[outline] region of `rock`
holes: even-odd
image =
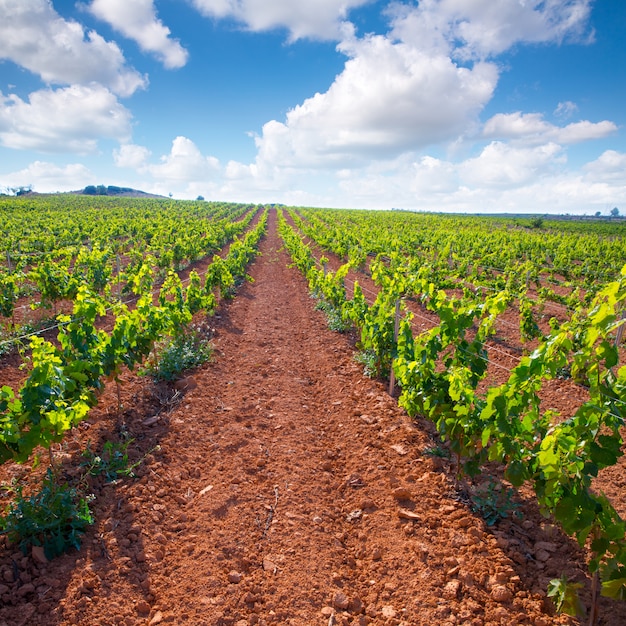
[[[545,562],[549,561],[551,557],[550,553],[545,550],[537,550],[535,553],[535,557],[537,561],[545,563]]]
[[[334,611],[333,607],[327,606],[326,606],[322,608],[320,612],[323,616],[328,617],[329,617],[333,615]]]
[[[455,579],[448,582],[445,586],[442,593],[443,597],[448,600],[454,600],[458,598],[460,592],[461,586],[460,581]]]
[[[44,549],[42,546],[38,546],[32,545],[32,556],[35,561],[41,564],[47,564],[48,560],[45,555]]]
[[[395,451],[398,455],[402,456],[406,456],[408,454],[408,450],[407,449],[404,445],[400,444],[395,444],[391,446],[391,449]]]
[[[35,586],[31,583],[27,583],[22,585],[22,586],[18,588],[17,593],[18,596],[23,597],[35,591]]]
[[[189,391],[194,389],[198,386],[196,381],[193,376],[189,376],[175,381],[173,385],[176,390],[181,391]]]
[[[356,614],[361,614],[364,610],[364,606],[362,601],[358,596],[353,598],[352,598],[349,604],[349,609],[351,613]]]
[[[399,487],[392,490],[392,496],[397,500],[410,500],[412,496],[410,491],[404,487]]]
[[[230,572],[229,571],[228,578],[229,582],[235,584],[237,584],[241,582],[242,578],[242,574],[234,570]]]
[[[380,548],[374,548],[371,555],[373,560],[376,561],[380,561],[382,558],[382,552]]]
[[[491,596],[494,601],[501,603],[509,603],[513,600],[513,595],[511,591],[506,587],[502,585],[497,585],[492,588],[491,592]]]
[[[163,615],[161,611],[156,611],[156,612],[152,618],[149,623],[149,626],[155,626],[163,621]]]
[[[556,552],[557,550],[557,545],[552,542],[541,541],[536,542],[534,547],[535,551],[539,551],[543,550],[549,553]]]
[[[264,571],[274,573],[276,573],[277,569],[277,565],[270,559],[266,556],[263,560],[263,567]]]
[[[347,596],[343,592],[339,592],[334,595],[333,601],[333,605],[336,609],[343,610],[347,610],[349,606],[350,602]]]
[[[147,615],[150,613],[151,609],[150,605],[145,600],[141,600],[137,602],[136,609],[139,614],[143,615]]]
[[[416,521],[420,519],[418,514],[414,513],[414,512],[407,509],[401,508],[398,511],[398,516],[399,518],[412,521]]]
[[[393,606],[387,605],[388,606],[383,606],[381,612],[383,617],[388,618],[395,618],[397,614],[397,612],[394,608]]]

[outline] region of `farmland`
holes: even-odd
[[[579,620],[556,613],[546,593],[551,580],[569,580],[562,593],[579,588],[580,601],[590,612],[594,590],[620,597],[624,578],[624,486],[622,458],[623,355],[618,338],[626,287],[620,271],[626,260],[621,223],[530,223],[526,221],[139,200],[73,199],[70,208],[54,198],[3,205],[7,233],[2,284],[4,326],[2,472],[6,507],[35,493],[51,465],[54,480],[89,496],[92,521],[81,530],[80,547],[56,556],[5,539],[0,553],[1,618],[10,624],[329,624],[571,624]],[[211,360],[170,380],[139,372],[165,351],[163,338],[181,336],[190,328],[211,342]],[[619,600],[599,597],[597,623],[618,624],[624,607]]]

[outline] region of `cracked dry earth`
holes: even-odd
[[[123,387],[124,427],[133,438],[132,459],[147,455],[137,470],[139,478],[106,485],[94,479],[96,522],[85,537],[82,549],[45,564],[2,543],[0,554],[0,625],[232,625],[458,625],[573,624],[577,621],[556,615],[544,595],[548,579],[565,573],[586,583],[584,553],[537,513],[530,499],[522,504],[523,518],[502,521],[489,529],[455,487],[452,470],[423,452],[434,443],[425,423],[410,421],[381,383],[365,378],[354,360],[353,338],[331,332],[308,294],[305,279],[292,268],[276,232],[276,217],[272,212],[259,257],[249,270],[256,282],[246,283],[211,322],[215,327],[213,360],[192,374],[183,398],[152,419],[159,395],[146,379],[127,373]],[[115,417],[115,392],[108,388],[85,428],[77,431],[57,455],[71,477],[84,444],[119,436],[121,418]],[[620,607],[604,606],[603,624],[620,624]]]

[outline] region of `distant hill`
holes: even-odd
[[[127,187],[111,186],[97,185],[99,186],[89,185],[83,189],[70,192],[70,193],[78,195],[103,196],[129,197],[136,198],[165,198],[165,196],[153,194]]]

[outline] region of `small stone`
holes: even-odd
[[[402,456],[406,456],[408,454],[408,450],[407,449],[404,445],[400,444],[396,444],[391,446],[391,449],[395,451],[398,455]]]
[[[274,573],[276,573],[277,569],[277,565],[270,559],[266,556],[263,560],[263,567],[264,571]]]
[[[33,559],[37,562],[41,564],[47,564],[48,560],[45,555],[44,549],[42,546],[38,546],[32,545],[32,553]]]
[[[415,521],[419,520],[419,515],[407,509],[401,508],[398,511],[398,516],[402,519],[413,521]]]
[[[543,550],[549,553],[556,552],[557,550],[557,545],[552,542],[541,541],[536,542],[534,547],[535,551],[539,551]]]
[[[229,582],[235,584],[237,584],[241,582],[242,578],[242,574],[238,572],[233,570],[234,571],[229,572],[228,577]]]
[[[343,592],[339,592],[334,595],[333,601],[333,605],[336,609],[343,610],[348,609],[350,603],[348,598]]]
[[[513,595],[511,591],[506,587],[502,585],[497,585],[492,588],[491,595],[492,599],[497,602],[502,603],[509,603],[513,600]]]
[[[549,561],[551,557],[550,553],[545,550],[537,550],[535,553],[535,557],[537,561],[545,563],[545,562]]]
[[[150,605],[145,600],[141,600],[137,603],[136,608],[137,612],[142,615],[147,615],[150,613],[151,609]]]
[[[149,623],[149,626],[155,626],[163,621],[163,615],[161,611],[156,611],[156,612],[152,618]]]
[[[397,500],[410,500],[412,496],[410,491],[406,488],[402,487],[398,487],[392,491],[392,496]]]
[[[329,606],[326,606],[322,608],[320,612],[322,616],[329,617],[334,613],[334,608]]]
[[[380,548],[374,548],[374,550],[372,552],[372,558],[374,561],[378,561],[382,559],[382,550],[381,552]]]
[[[445,586],[443,590],[442,594],[445,599],[452,600],[457,599],[459,595],[461,584],[459,580],[455,579],[448,582]]]
[[[189,376],[176,381],[175,381],[173,385],[176,390],[181,391],[189,391],[197,388],[197,382],[193,376]]]
[[[381,612],[383,617],[388,618],[395,618],[397,614],[397,612],[394,608],[394,607],[389,605],[387,606],[383,606]]]
[[[22,586],[18,588],[17,593],[18,596],[23,597],[35,591],[35,586],[31,583],[27,583],[22,585]]]
[[[351,613],[355,614],[359,614],[363,612],[364,606],[362,601],[359,597],[355,597],[351,599],[348,607]]]

